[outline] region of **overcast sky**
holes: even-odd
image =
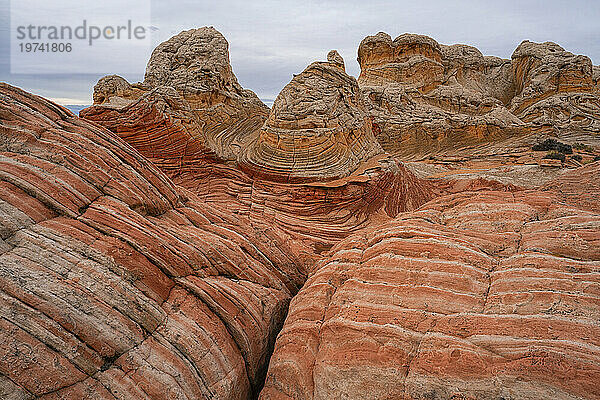
[[[410,1],[248,1],[152,0],[152,24],[156,29],[151,40],[156,44],[186,29],[210,25],[218,29],[229,41],[231,62],[235,73],[243,86],[252,90],[265,100],[273,99],[294,74],[302,71],[310,62],[324,59],[328,50],[337,49],[345,60],[348,73],[357,76],[359,72],[356,56],[358,45],[365,36],[385,31],[393,37],[406,32],[429,35],[442,44],[462,43],[475,46],[485,54],[509,58],[521,40],[554,41],[573,53],[588,55],[596,66],[600,61],[600,1],[591,0],[481,1],[416,0]],[[0,0],[0,79],[65,104],[90,104],[93,86],[102,74],[41,75],[10,75],[9,42],[9,0]],[[149,51],[144,59],[134,60],[137,72],[125,76],[131,83],[142,80],[146,63],[149,57]],[[114,12],[127,13],[125,8]],[[51,0],[58,4],[61,0]]]

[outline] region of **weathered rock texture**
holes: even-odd
[[[344,72],[343,61],[337,52],[333,51],[328,54],[330,61],[313,63],[286,86],[275,102],[268,118],[258,135],[251,138],[239,155],[237,164],[224,160],[211,150],[210,137],[202,128],[203,115],[200,110],[191,108],[178,90],[168,87],[160,87],[144,94],[124,107],[94,106],[82,111],[81,116],[101,124],[116,133],[164,171],[177,184],[194,192],[210,203],[249,218],[253,223],[277,226],[314,251],[305,255],[309,259],[326,250],[341,239],[371,223],[417,207],[431,198],[433,191],[430,184],[416,178],[393,158],[385,154],[373,135],[371,127],[356,80]],[[179,71],[178,75],[189,76],[189,72]],[[210,80],[206,85],[219,84]]]
[[[76,118],[62,107],[1,83],[0,87],[0,398],[34,399],[384,399],[600,399],[600,166],[593,151],[582,144],[569,165],[591,164],[555,175],[504,167],[504,160],[467,160],[471,156],[510,152],[547,133],[593,142],[597,129],[598,68],[552,44],[522,43],[511,61],[485,56],[468,45],[444,46],[425,36],[405,34],[393,40],[384,33],[365,39],[358,50],[362,71],[358,82],[346,74],[342,56],[331,50],[326,61],[313,63],[283,89],[270,112],[250,91],[241,88],[231,69],[226,39],[212,27],[183,32],[157,47],[151,58],[144,82],[132,85],[117,76],[104,77],[95,87],[93,105]],[[410,168],[430,180],[419,179],[385,149],[407,157],[446,156],[444,170],[434,163],[411,163]],[[531,154],[514,154],[526,167]]]
[[[287,236],[274,227],[257,229],[246,219],[219,211],[173,183],[159,169],[109,131],[74,116],[61,107],[7,85],[0,84],[0,364],[0,398],[33,399],[189,399],[193,398],[246,399],[256,395],[261,385],[273,342],[285,315],[288,302],[304,281],[306,267],[295,256],[298,245],[291,249],[287,244]]]
[[[255,176],[272,180],[294,183],[308,181],[322,181],[346,177],[356,170],[360,164],[383,151],[373,135],[370,122],[363,104],[361,93],[355,78],[348,76],[343,69],[343,61],[337,52],[327,56],[333,61],[325,62],[314,62],[294,78],[282,91],[275,100],[270,115],[262,128],[258,139],[242,151],[239,162],[244,170]]]
[[[122,78],[114,75],[102,78],[94,88],[94,105],[80,114],[85,118],[116,123],[110,109],[130,113],[134,101],[142,96],[141,102],[153,101],[151,93],[149,99],[143,98],[144,94],[154,89],[165,91],[169,88],[175,89],[181,97],[176,101],[188,103],[183,108],[190,108],[200,126],[193,132],[195,141],[200,133],[206,146],[224,160],[235,160],[240,150],[253,136],[262,125],[268,114],[269,110],[252,91],[242,88],[235,77],[229,62],[228,42],[218,31],[211,27],[203,27],[182,32],[161,44],[154,50],[147,66],[144,82],[132,85]]]
[[[440,46],[434,39],[422,35],[404,34],[393,40],[384,32],[364,39],[360,45],[357,56],[362,70],[358,81],[364,93],[368,109],[373,118],[375,134],[385,150],[405,158],[420,158],[431,155],[438,157],[451,156],[477,156],[518,151],[529,147],[545,135],[552,135],[567,139],[586,141],[596,145],[600,144],[600,105],[594,71],[589,58],[572,54],[553,43],[534,43],[525,41],[515,51],[510,61],[484,55],[476,48],[465,45]]]
[[[112,131],[135,148],[143,155],[162,170],[171,176],[177,175],[184,170],[191,169],[200,170],[218,162],[218,157],[209,146],[209,140],[203,129],[199,117],[177,91],[171,87],[161,86],[146,93],[136,100],[123,107],[91,107],[81,111],[81,115],[87,119],[97,122]]]
[[[319,263],[300,292],[292,301],[284,327],[278,337],[261,399],[490,399],[503,398],[526,399],[598,399],[600,374],[600,297],[600,217],[596,205],[571,194],[586,192],[600,177],[600,164],[596,163],[582,171],[578,185],[568,178],[559,184],[563,193],[553,191],[498,191],[466,192],[441,197],[410,213],[400,214],[394,221],[356,235],[335,246],[330,257]],[[592,196],[600,194],[595,183]]]

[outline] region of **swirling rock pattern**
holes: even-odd
[[[274,227],[255,229],[247,219],[222,212],[175,185],[159,169],[109,131],[78,118],[59,106],[4,84],[0,84],[0,280],[0,398],[81,399],[210,398],[245,399],[256,395],[261,386],[272,344],[285,315],[288,302],[304,281],[307,268],[294,255],[297,249],[286,246],[287,236]]]
[[[346,177],[356,170],[361,163],[382,152],[381,148],[372,133],[371,124],[364,107],[360,90],[355,79],[344,72],[342,58],[330,53],[331,62],[314,62],[298,75],[283,89],[274,102],[270,115],[261,130],[258,139],[242,151],[239,158],[240,168],[252,175],[264,179],[294,183],[329,180]]]
[[[512,55],[512,67],[514,76],[516,95],[510,103],[511,111],[537,130],[547,132],[575,131],[596,134],[600,133],[600,97],[594,93],[593,68],[590,58],[580,55],[574,55],[552,42],[538,43],[523,41]]]
[[[229,64],[228,43],[213,27],[185,31],[160,45],[151,56],[144,83],[132,84],[117,76],[103,77],[94,88],[94,104],[77,118],[60,106],[2,83],[0,89],[0,399],[330,399],[334,398],[455,399],[519,398],[600,399],[600,299],[600,162],[593,163],[594,151],[580,145],[579,169],[536,178],[531,175],[505,180],[504,164],[488,159],[460,161],[469,157],[510,152],[547,133],[587,140],[597,132],[598,68],[552,44],[523,43],[510,61],[484,55],[467,45],[444,46],[425,36],[406,34],[394,39],[383,33],[364,39],[359,49],[360,81],[346,75],[344,61],[335,50],[294,77],[277,98],[271,112],[249,91],[241,88]],[[383,149],[407,157],[442,156],[450,169],[424,181]],[[413,171],[435,171],[436,165],[410,162]],[[495,168],[492,175],[473,173],[486,162]],[[521,189],[525,180],[537,190]]]
[[[179,175],[183,170],[208,168],[218,162],[218,156],[211,150],[210,141],[203,130],[200,118],[176,90],[168,86],[162,86],[141,95],[138,99],[123,106],[112,106],[106,105],[92,106],[81,111],[79,116],[100,124],[118,135],[171,177]]]
[[[258,138],[243,150],[237,165],[218,157],[211,149],[211,136],[202,129],[202,114],[192,109],[177,91],[167,86],[157,88],[125,106],[112,107],[108,105],[94,106],[82,111],[81,116],[101,124],[117,134],[160,168],[177,184],[194,192],[210,203],[251,219],[255,225],[269,224],[277,226],[313,251],[304,256],[310,260],[350,234],[370,224],[374,215],[382,214],[376,220],[418,207],[432,197],[432,185],[416,178],[399,163],[384,153],[372,134],[370,121],[366,114],[356,80],[344,73],[343,60],[335,50],[328,54],[329,62],[312,64],[283,90]]]
[[[440,197],[414,212],[401,214],[392,222],[362,232],[335,246],[331,255],[316,266],[303,288],[292,301],[288,317],[278,338],[261,399],[365,399],[479,399],[502,398],[535,399],[598,399],[600,394],[597,383],[600,378],[599,316],[600,260],[600,214],[580,208],[581,200],[549,191],[466,192]],[[587,181],[600,179],[600,164],[589,167],[578,189],[583,192]]]
[[[363,39],[357,52],[362,71],[358,80],[374,123],[376,136],[385,150],[404,158],[420,159],[428,156],[443,157],[471,157],[527,150],[544,135],[558,136],[564,139],[600,145],[600,104],[594,77],[595,68],[587,57],[573,55],[554,43],[534,43],[525,41],[515,50],[511,61],[482,55],[476,48],[465,45],[440,46],[434,39],[422,35],[404,34],[392,41],[391,36],[381,33]]]

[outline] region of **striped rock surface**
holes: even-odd
[[[137,99],[123,106],[116,107],[104,105],[89,107],[80,111],[80,117],[93,121],[109,129],[135,148],[150,161],[170,176],[176,176],[184,170],[208,168],[218,162],[218,156],[211,149],[210,140],[202,128],[202,124],[199,117],[180,94],[170,86],[161,86],[142,95]]]
[[[178,185],[188,189],[215,206],[250,219],[255,225],[278,226],[303,248],[313,249],[302,256],[309,262],[343,238],[373,223],[377,223],[400,212],[414,209],[432,198],[434,192],[431,184],[415,177],[399,162],[383,152],[373,136],[356,81],[345,73],[340,55],[331,51],[331,62],[312,64],[283,90],[261,132],[261,138],[245,147],[237,164],[224,159],[212,150],[215,146],[202,121],[207,118],[203,111],[194,108],[173,88],[162,86],[143,95],[124,106],[98,105],[81,111],[80,115],[113,131],[161,169]],[[274,126],[278,126],[278,140],[268,135]],[[237,125],[246,126],[248,121],[241,119]],[[263,134],[268,136],[267,143],[262,142]]]
[[[301,291],[292,300],[285,324],[277,339],[261,399],[509,399],[600,399],[600,214],[583,199],[549,189],[545,191],[499,191],[465,192],[439,197],[413,212],[401,214],[391,222],[350,237],[334,247],[330,255],[316,266]],[[578,192],[593,191],[592,195],[600,195],[597,187],[590,184],[600,179],[600,163],[594,163],[582,177]]]
[[[232,163],[224,161],[208,148],[195,117],[173,89],[165,87],[154,90],[123,108],[91,107],[81,112],[82,117],[103,125],[118,135],[169,176],[175,184],[190,190],[212,205],[252,220],[255,225],[277,226],[313,250],[305,256],[311,259],[351,233],[403,211],[412,210],[432,198],[434,190],[431,184],[416,177],[399,162],[384,153],[364,161],[349,176],[325,182],[320,181],[295,184],[266,180],[248,175]]]
[[[367,115],[356,79],[344,73],[343,61],[336,61],[332,55],[332,62],[314,62],[301,73],[295,76],[277,97],[267,120],[261,130],[258,139],[240,153],[239,160],[240,167],[248,173],[259,178],[282,182],[297,183],[316,181],[324,181],[347,177],[357,169],[361,163],[383,152],[373,135],[370,121]]]
[[[207,398],[240,399],[255,398],[261,388],[276,334],[281,328],[291,297],[299,290],[318,255],[353,232],[405,209],[414,209],[433,196],[431,187],[385,156],[372,158],[352,175],[341,180],[300,185],[254,182],[239,170],[215,159],[200,142],[195,148],[188,144],[195,138],[193,116],[172,88],[160,88],[143,95],[125,108],[101,108],[102,121],[152,160],[153,164],[116,135],[94,123],[76,117],[55,104],[2,83],[0,90],[0,296],[2,307],[0,358],[0,398],[23,399],[58,399]],[[207,164],[223,172],[224,179],[205,171]],[[201,169],[211,176],[207,180],[193,174]]]
[[[0,317],[0,399],[196,399],[200,398],[245,399],[255,396],[262,384],[271,348],[285,316],[288,303],[305,279],[307,267],[296,258],[294,250],[287,245],[288,237],[275,227],[254,228],[249,220],[218,210],[173,183],[164,173],[110,131],[78,118],[59,106],[5,84],[0,84]]]

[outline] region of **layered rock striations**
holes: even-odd
[[[597,382],[600,378],[599,316],[600,260],[600,214],[590,211],[586,200],[551,190],[545,191],[497,191],[463,192],[437,198],[413,212],[401,214],[392,222],[364,231],[336,245],[329,257],[318,263],[300,292],[292,301],[287,319],[278,337],[261,399],[365,399],[480,399],[503,398],[534,399],[600,399]],[[585,192],[588,183],[599,179],[600,165],[589,166],[576,191]],[[565,189],[570,186],[565,182],[559,185]]]
[[[312,63],[283,89],[270,110],[238,83],[230,67],[227,41],[212,27],[180,33],[157,47],[149,61],[144,82],[133,85],[115,75],[101,79],[94,89],[94,105],[76,117],[61,107],[3,83],[0,88],[0,398],[31,399],[380,399],[599,399],[600,363],[600,206],[600,166],[593,147],[597,124],[598,66],[553,44],[522,42],[510,61],[487,56],[467,45],[444,46],[425,36],[406,34],[394,39],[383,33],[364,39],[359,48],[359,81],[346,74],[344,59],[333,49],[325,62]],[[548,142],[544,149],[570,149],[568,165],[583,167],[538,175],[511,166],[509,159],[526,160],[532,154],[509,154],[549,134],[584,143]],[[438,157],[444,159],[403,164],[394,155],[407,158]]]
[[[596,134],[600,133],[600,100],[598,93],[594,93],[593,67],[589,57],[573,54],[552,42],[538,43],[523,41],[512,55],[512,66],[515,85],[515,96],[510,103],[510,110],[537,131],[559,133]]]
[[[270,350],[286,312],[289,300],[302,284],[308,267],[296,257],[300,246],[288,247],[288,237],[275,227],[256,229],[247,219],[220,211],[186,190],[174,185],[158,168],[108,130],[78,118],[57,105],[2,83],[0,87],[0,298],[0,398],[81,399],[204,398],[245,399],[256,396],[262,384]]]
[[[285,87],[275,101],[270,114],[257,139],[240,153],[238,163],[241,169],[253,178],[251,212],[272,216],[278,226],[307,243],[312,243],[318,253],[328,249],[339,240],[376,221],[395,216],[399,212],[414,209],[432,197],[434,191],[430,184],[417,178],[395,159],[384,153],[373,135],[371,121],[366,113],[356,80],[345,73],[343,59],[333,50],[328,56],[328,62],[314,62]]]
[[[346,177],[356,170],[361,163],[383,152],[372,132],[371,124],[363,104],[361,93],[355,78],[345,74],[343,59],[337,54],[329,53],[329,62],[314,62],[301,73],[295,76],[276,98],[269,116],[261,130],[258,139],[240,153],[239,165],[250,174],[264,179],[294,183],[316,181],[324,181]]]
[[[175,177],[188,170],[193,170],[199,174],[217,164],[222,164],[221,160],[209,146],[209,140],[198,115],[174,88],[166,86],[161,86],[144,94],[139,98],[123,107],[94,106],[81,111],[81,116],[102,125],[118,135],[171,177]]]
[[[182,32],[159,45],[153,52],[147,65],[144,82],[131,85],[124,79],[114,75],[102,78],[94,88],[94,106],[80,114],[86,118],[115,124],[109,111],[116,110],[130,114],[136,100],[143,102],[152,101],[151,91],[157,89],[163,90],[175,89],[196,117],[205,145],[223,160],[235,160],[240,150],[252,137],[268,115],[269,110],[252,91],[242,88],[232,70],[229,60],[228,44],[226,40],[218,31],[211,27],[203,27]]]
[[[364,106],[357,80],[345,74],[343,58],[334,50],[328,54],[328,62],[314,62],[287,85],[277,98],[267,119],[256,136],[250,127],[247,132],[248,141],[239,154],[236,162],[223,160],[210,144],[210,136],[203,128],[202,121],[207,117],[198,109],[192,108],[180,91],[169,87],[160,87],[144,94],[124,107],[96,106],[82,111],[81,115],[112,130],[169,175],[175,183],[194,192],[215,206],[222,207],[251,219],[254,223],[278,226],[318,254],[328,249],[339,240],[371,223],[373,215],[379,220],[416,207],[431,198],[433,190],[430,184],[416,178],[398,162],[384,153],[372,132],[372,124]],[[212,85],[229,87],[219,81],[201,81],[188,86],[208,88]],[[194,79],[192,72],[176,69],[175,75]],[[213,68],[226,76],[230,68],[221,65]],[[149,75],[163,79],[160,70]],[[149,66],[161,62],[151,59]],[[306,254],[307,258],[314,259],[314,254]]]
[[[526,149],[547,134],[568,139],[598,142],[598,137],[589,135],[599,133],[600,102],[594,87],[593,68],[589,58],[572,54],[553,43],[534,43],[525,41],[515,50],[511,61],[482,55],[476,48],[465,45],[442,46],[430,37],[405,33],[394,40],[384,32],[363,39],[358,51],[358,61],[361,67],[359,84],[364,93],[367,106],[376,126],[376,135],[385,150],[406,158],[462,156],[482,156]]]

